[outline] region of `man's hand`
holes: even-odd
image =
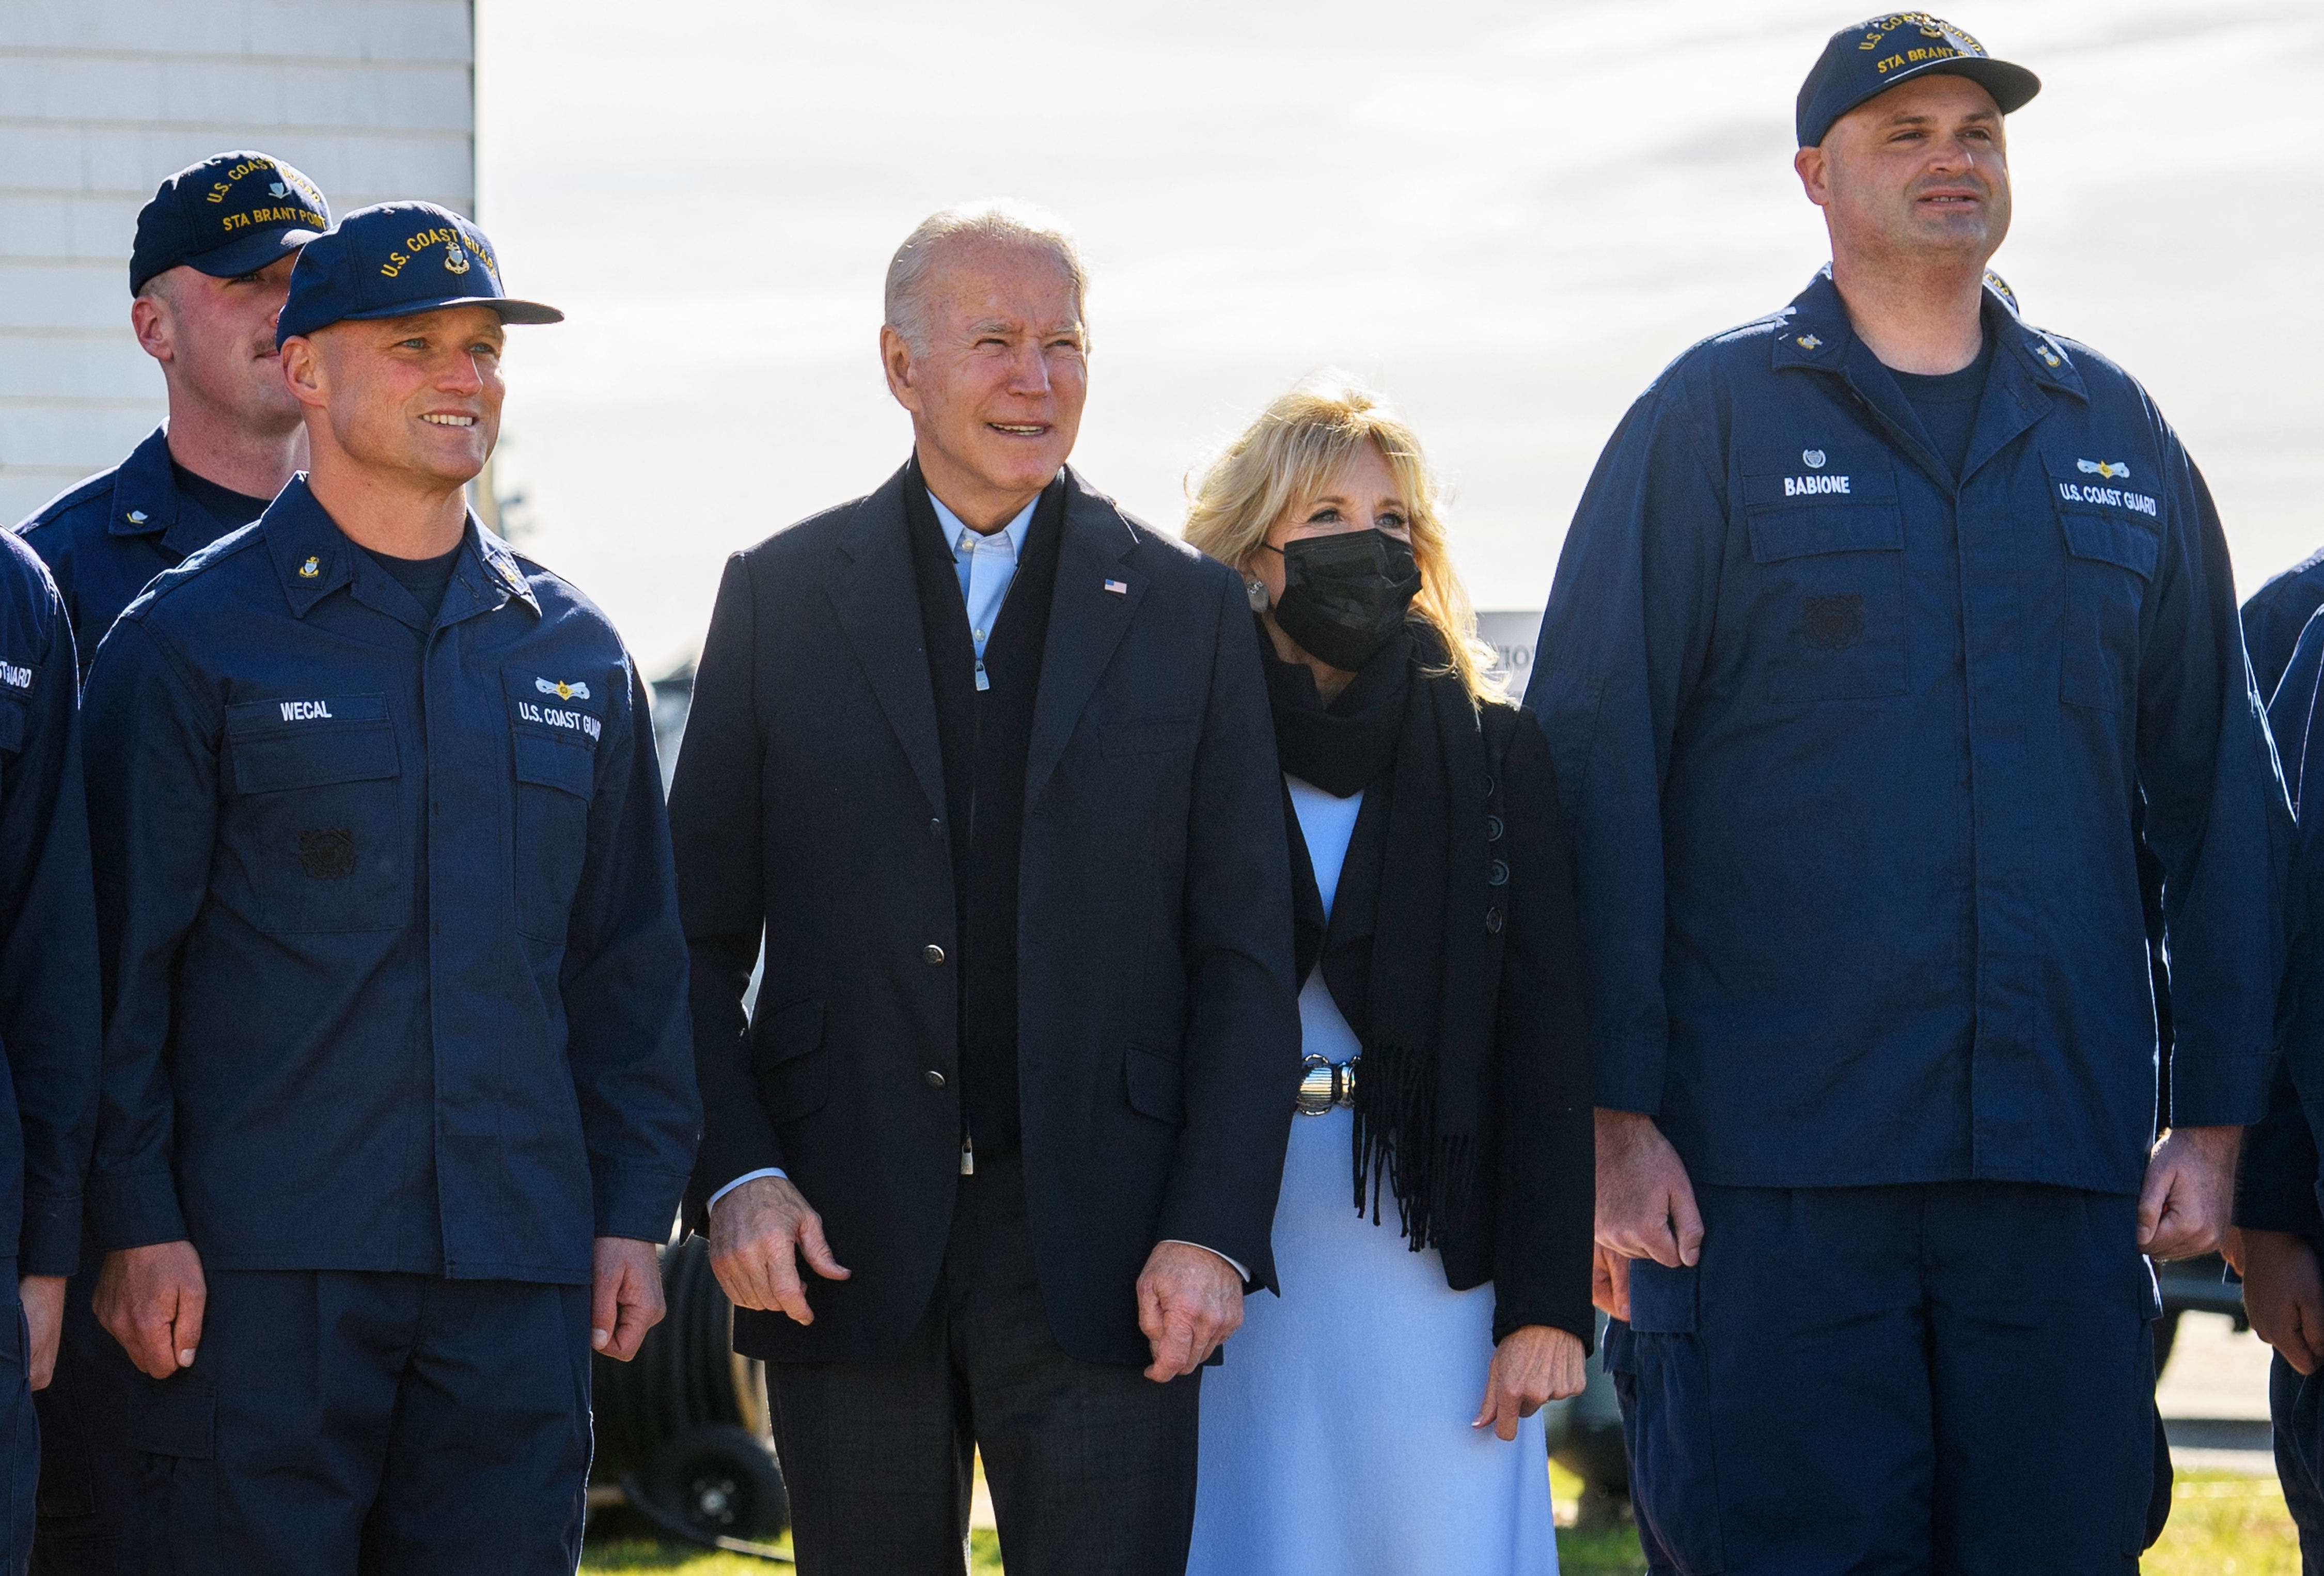
[[[168,1378],[195,1361],[206,1306],[206,1283],[198,1256],[189,1241],[181,1240],[109,1252],[101,1267],[92,1305],[100,1324],[119,1342],[140,1370],[157,1379]]]
[[[637,1240],[601,1236],[594,1243],[592,1295],[592,1346],[597,1352],[623,1362],[634,1357],[647,1332],[662,1320],[667,1311],[655,1244]]]
[[[2171,1129],[2155,1147],[2148,1166],[2137,1212],[2139,1250],[2159,1260],[2195,1258],[2219,1249],[2231,1221],[2236,1159],[2242,1135],[2240,1127],[2199,1127]]]
[[[2230,1233],[2236,1251],[2234,1261],[2244,1278],[2244,1301],[2253,1331],[2303,1376],[2313,1373],[2324,1363],[2324,1279],[2314,1250],[2298,1235],[2284,1232],[2238,1229]]]
[[[32,1341],[27,1362],[30,1388],[36,1391],[46,1387],[51,1381],[59,1346],[67,1282],[64,1276],[26,1276],[20,1280],[20,1298]]]
[[[730,1301],[737,1307],[783,1313],[803,1326],[814,1321],[798,1267],[801,1256],[819,1276],[833,1280],[846,1280],[853,1273],[837,1263],[825,1241],[821,1219],[788,1178],[758,1178],[738,1186],[720,1199],[711,1213],[709,1240],[713,1271]]]
[[[1498,1437],[1506,1442],[1515,1440],[1521,1419],[1532,1416],[1546,1402],[1578,1395],[1586,1385],[1586,1361],[1582,1342],[1571,1332],[1550,1326],[1535,1325],[1517,1328],[1499,1343],[1489,1364],[1485,1395],[1472,1428],[1492,1427]]]
[[[1166,1241],[1156,1245],[1136,1285],[1140,1329],[1148,1340],[1154,1360],[1144,1372],[1148,1378],[1162,1383],[1199,1369],[1213,1351],[1240,1327],[1243,1319],[1242,1281],[1239,1273],[1220,1254],[1189,1243]]]
[[[1629,1317],[1629,1258],[1596,1244],[1593,1248],[1592,1281],[1592,1301],[1594,1305],[1612,1318],[1627,1321]]]
[[[1684,1165],[1650,1117],[1599,1107],[1595,1113],[1596,1176],[1595,1239],[1599,1245],[1628,1258],[1650,1258],[1670,1268],[1694,1265],[1698,1260],[1704,1230]]]

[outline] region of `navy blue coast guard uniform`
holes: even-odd
[[[84,675],[111,623],[153,577],[246,522],[248,518],[221,518],[213,506],[181,486],[172,466],[164,428],[156,428],[119,465],[88,478],[57,496],[15,528],[51,570],[78,637]]]
[[[96,1117],[99,1062],[97,949],[83,795],[74,642],[55,585],[29,548],[0,531],[0,1576],[16,1576],[26,1568],[33,1533],[33,1500],[40,1463],[40,1434],[28,1383],[29,1337],[19,1299],[20,1276],[71,1275],[79,1246],[83,1182]]]
[[[1608,1358],[1634,1400],[1633,1489],[1656,1569],[1687,1573],[1904,1570],[2129,1571],[2144,1541],[2150,1487],[2153,1276],[2135,1249],[2135,1206],[2156,1112],[2156,1034],[2131,816],[2136,794],[2164,873],[2177,1027],[2172,1101],[2180,1125],[2246,1124],[2264,1110],[2271,1064],[2268,815],[2277,787],[2243,654],[2224,539],[2188,456],[2138,384],[2094,351],[2023,324],[1998,282],[1982,306],[1992,362],[1959,476],[1849,320],[1827,272],[1784,309],[1690,350],[1634,405],[1600,459],[1565,545],[1528,692],[1575,801],[1600,1103],[1654,1115],[1689,1167],[1708,1233],[1697,1267],[1631,1267],[1632,1324]]]
[[[255,517],[256,500],[219,512],[231,494],[216,488],[207,499],[185,488],[172,465],[164,429],[157,428],[117,466],[94,475],[60,493],[15,529],[54,576],[76,638],[82,676],[113,622],[154,576]],[[38,1398],[43,1433],[38,1570],[50,1576],[132,1576],[119,1564],[118,1535],[128,1515],[135,1461],[120,1427],[134,1369],[112,1336],[97,1323],[91,1305],[100,1256],[88,1251],[70,1286],[54,1382]]]
[[[106,1249],[191,1238],[209,1279],[206,1332],[194,1366],[165,1381],[141,1380],[131,1411],[147,1506],[178,1568],[263,1573],[358,1568],[396,1571],[571,1571],[588,1453],[589,1285],[595,1237],[667,1238],[688,1173],[699,1120],[685,1019],[686,964],[647,701],[631,661],[597,609],[474,524],[434,619],[327,517],[300,477],[256,522],[166,574],[115,626],[89,677],[90,801],[101,929],[116,961],[92,1212]]]

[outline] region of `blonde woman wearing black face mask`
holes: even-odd
[[[1274,1233],[1283,1297],[1253,1300],[1226,1365],[1205,1378],[1192,1576],[1352,1576],[1457,1570],[1468,1576],[1549,1576],[1556,1563],[1538,1407],[1582,1389],[1589,1334],[1592,1142],[1571,874],[1547,748],[1536,724],[1488,683],[1469,601],[1446,553],[1434,482],[1412,433],[1366,391],[1333,382],[1304,386],[1275,402],[1212,466],[1196,490],[1185,538],[1242,573],[1260,629],[1286,792],[1296,903],[1295,945],[1306,1064]]]

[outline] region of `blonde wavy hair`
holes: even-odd
[[[1488,676],[1496,653],[1479,638],[1473,605],[1447,551],[1439,487],[1414,432],[1375,392],[1343,375],[1327,373],[1304,382],[1275,401],[1213,460],[1193,489],[1183,536],[1189,544],[1244,574],[1275,523],[1305,501],[1323,492],[1366,441],[1373,445],[1389,467],[1406,507],[1411,543],[1423,582],[1412,610],[1437,631],[1448,659],[1431,672],[1457,676],[1476,702],[1508,700],[1499,684]]]

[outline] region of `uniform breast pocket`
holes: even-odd
[[[28,706],[24,700],[0,689],[0,755],[14,755],[22,752],[28,730]]]
[[[384,694],[281,698],[229,705],[226,742],[234,797],[221,830],[224,856],[241,862],[260,903],[262,928],[274,932],[345,932],[398,928],[410,922],[413,877],[406,840],[399,751]]]
[[[1751,567],[1742,583],[1739,621],[1755,665],[1764,669],[1767,698],[1783,703],[1879,697],[1904,693],[1907,677],[1903,516],[1896,497],[1893,463],[1884,453],[1852,456],[1818,450],[1745,456],[1744,495]]]
[[[520,729],[513,735],[515,807],[515,882],[518,930],[534,939],[561,946],[567,941],[570,917],[584,870],[588,839],[588,811],[595,787],[594,755],[581,746]]]
[[[2066,703],[2111,712],[2128,711],[2135,706],[2144,602],[2161,557],[2160,528],[2145,513],[2157,508],[2152,497],[2121,486],[2061,475],[2052,468],[2052,488],[2065,553],[2065,602],[2061,652],[2061,697]]]

